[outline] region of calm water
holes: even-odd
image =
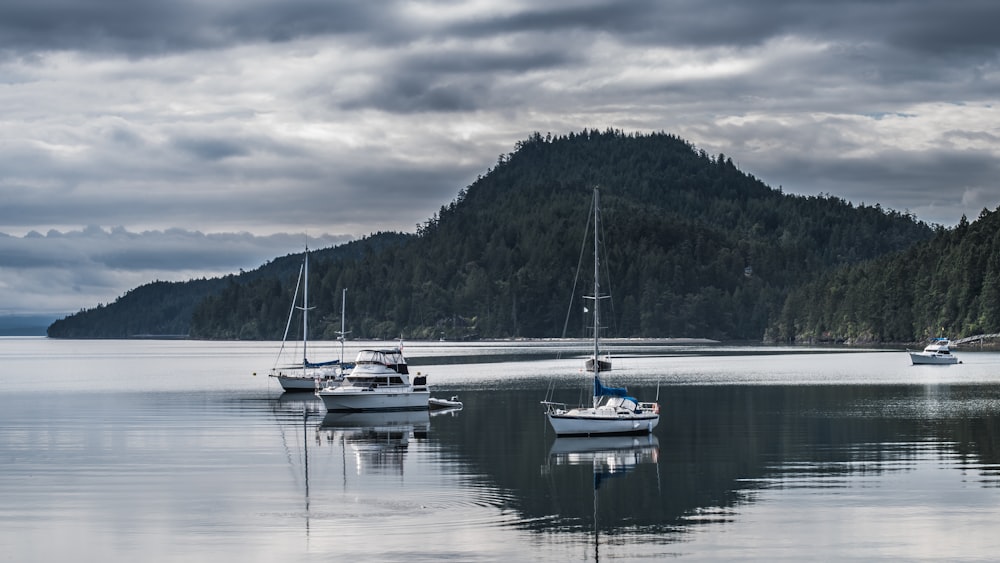
[[[1000,354],[958,350],[963,365],[913,367],[904,353],[642,346],[621,347],[608,383],[627,386],[640,397],[659,396],[663,418],[653,437],[619,440],[555,439],[538,404],[550,391],[557,400],[577,402],[583,394],[580,349],[552,344],[459,345],[407,343],[412,370],[429,374],[435,397],[459,396],[466,408],[455,414],[326,415],[312,396],[289,396],[263,375],[273,363],[278,344],[163,341],[58,341],[0,337],[0,561],[422,561],[734,559],[838,560],[995,559],[1000,547]]]

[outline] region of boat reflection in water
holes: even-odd
[[[343,412],[327,412],[317,430],[317,441],[340,445],[345,453],[354,452],[357,474],[389,470],[402,472],[404,458],[411,440],[426,438],[430,425],[430,416],[427,410],[415,411]]]
[[[650,434],[643,436],[562,437],[555,440],[549,451],[549,471],[552,475],[558,470],[557,466],[591,466],[593,473],[592,505],[593,533],[593,558],[595,562],[600,560],[599,492],[605,480],[627,474],[641,465],[648,464],[657,465],[659,457],[659,444],[655,435]]]
[[[657,463],[659,454],[658,438],[654,435],[650,434],[643,436],[568,437],[556,438],[549,452],[549,461],[555,465],[592,465],[595,477],[595,488],[599,486],[600,479],[625,473],[644,463]]]

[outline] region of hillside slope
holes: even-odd
[[[569,336],[584,334],[581,302],[571,295],[593,185],[601,185],[612,299],[606,318],[608,336],[699,336],[726,339],[760,339],[782,307],[789,290],[828,269],[902,250],[933,235],[929,227],[907,215],[870,206],[854,206],[838,198],[789,196],[740,171],[725,156],[712,157],[667,134],[627,135],[616,131],[587,132],[554,138],[536,135],[524,141],[422,226],[414,239],[355,261],[316,266],[311,291],[324,313],[316,315],[315,335],[339,329],[339,291],[349,287],[347,322],[355,338],[387,338],[549,337],[562,335],[568,309],[572,311]],[[202,303],[195,315],[191,334],[201,338],[271,337],[282,321],[252,305],[241,309],[236,303],[288,302],[290,283],[263,279],[259,285],[236,287]]]
[[[219,278],[192,280],[184,282],[152,282],[131,290],[112,303],[84,310],[54,322],[47,328],[47,336],[54,338],[129,338],[142,336],[157,337],[185,337],[190,335],[193,312],[206,298],[265,280],[286,280],[296,276],[302,260],[302,252],[277,258],[253,270]],[[380,233],[363,239],[335,247],[313,251],[313,260],[320,262],[329,261],[357,260],[367,252],[376,252],[386,247],[401,244],[412,236],[395,233]],[[287,313],[289,304],[288,300],[273,305]],[[269,338],[281,338],[279,333]]]
[[[311,270],[310,299],[318,309],[310,315],[312,336],[331,338],[338,328],[341,288],[348,288],[347,325],[354,338],[396,338],[547,337],[582,334],[587,330],[579,295],[571,296],[593,187],[601,186],[605,247],[612,299],[604,316],[607,336],[681,336],[760,340],[777,318],[791,290],[833,268],[897,252],[932,236],[932,229],[908,215],[871,206],[856,206],[834,197],[804,197],[785,194],[738,170],[724,155],[710,156],[672,135],[587,131],[554,138],[535,135],[523,141],[411,235],[380,235],[392,243],[359,245],[316,253]],[[276,339],[283,331],[300,256],[293,255],[241,276],[212,281],[211,290],[190,293],[182,309],[167,290],[161,293],[174,314],[166,315],[151,297],[140,307],[126,296],[109,306],[86,311],[51,326],[49,336],[123,337],[159,331],[184,331],[196,338]],[[172,317],[174,324],[150,324],[161,317]]]

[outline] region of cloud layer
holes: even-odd
[[[176,229],[161,231],[131,232],[120,227],[108,230],[92,226],[78,231],[61,232],[53,230],[43,235],[33,231],[22,237],[0,235],[0,261],[3,265],[0,287],[0,315],[29,312],[59,314],[110,302],[127,290],[152,281],[178,281],[206,277],[214,277],[256,268],[269,260],[302,250],[307,245],[312,248],[323,248],[343,243],[348,239],[330,236],[312,237],[301,235],[279,234],[261,237],[245,233],[212,234]]]
[[[0,310],[21,309],[18,296],[36,286],[38,269],[16,261],[61,254],[71,240],[80,259],[50,263],[46,291],[71,310],[110,300],[154,272],[161,279],[223,271],[235,262],[212,262],[228,245],[202,234],[201,254],[168,254],[160,244],[175,234],[244,232],[262,252],[275,250],[270,235],[295,232],[339,241],[381,230],[411,231],[533,131],[562,134],[586,128],[673,132],[713,154],[723,152],[745,170],[788,193],[829,194],[913,213],[920,219],[949,226],[999,204],[1000,68],[999,4],[986,0],[826,1],[509,1],[385,1],[249,0],[244,2],[80,0],[11,0],[0,4],[0,230],[13,236],[0,239]],[[136,234],[144,266],[116,270],[101,259],[122,250],[113,243],[121,233]],[[133,272],[115,282],[95,280],[122,271]],[[298,241],[268,256],[287,254],[304,246]],[[54,230],[40,239],[24,234]],[[103,225],[104,238],[87,225]]]

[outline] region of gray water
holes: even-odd
[[[549,343],[405,344],[412,371],[429,374],[433,397],[459,396],[466,408],[446,414],[327,415],[313,396],[285,394],[265,375],[277,356],[278,344],[169,341],[57,341],[0,337],[0,561],[336,561],[709,560],[991,560],[1000,550],[1000,354],[958,349],[963,365],[911,366],[904,352],[619,345],[607,384],[624,385],[643,400],[659,396],[662,421],[652,437],[605,442],[554,438],[538,403],[547,396],[574,404],[588,394],[580,356],[587,347]]]

